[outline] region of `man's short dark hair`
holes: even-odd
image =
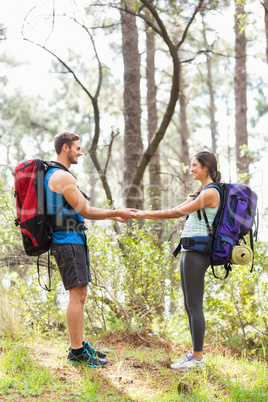
[[[73,144],[71,143],[80,139],[80,137],[78,134],[67,131],[61,131],[55,136],[54,141],[54,145],[56,152],[58,155],[60,154],[62,150],[62,146],[65,144],[67,144],[70,149],[71,145]]]

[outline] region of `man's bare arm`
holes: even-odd
[[[78,189],[76,183],[75,179],[70,173],[62,171],[58,172],[57,170],[51,177],[49,183],[49,187],[54,191],[63,195],[69,205],[77,211],[81,215],[86,219],[97,220],[101,220],[115,218],[116,220],[123,221],[128,219],[132,219],[136,218],[136,210],[134,209],[107,210],[88,206],[86,200]]]

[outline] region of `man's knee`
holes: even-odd
[[[80,304],[85,304],[86,299],[87,295],[87,291],[88,287],[87,285],[80,285],[76,287],[69,290],[69,298],[71,302],[82,303]]]

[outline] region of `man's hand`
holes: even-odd
[[[129,219],[135,219],[137,218],[137,214],[138,210],[134,209],[125,208],[127,209],[119,210],[118,211],[118,217],[122,218],[125,221]]]
[[[109,219],[116,221],[117,221],[121,223],[123,223],[127,221],[127,219],[124,219],[120,217],[114,217]]]
[[[123,223],[127,221],[129,219],[136,219],[137,217],[137,210],[135,209],[126,209],[122,210],[117,210],[118,216],[109,219],[117,221],[121,223]]]

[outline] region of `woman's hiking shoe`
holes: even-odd
[[[183,357],[179,359],[175,360],[173,364],[181,362],[186,358],[184,357],[191,357],[192,355],[192,351],[188,351],[190,352],[185,353]]]
[[[79,364],[84,365],[90,367],[98,368],[99,367],[103,367],[107,362],[106,360],[95,357],[85,348],[84,348],[83,352],[79,355],[77,356],[73,354],[72,350],[69,351],[67,361],[72,364],[77,365]]]
[[[200,360],[196,359],[192,354],[192,352],[188,352],[184,357],[177,362],[173,364],[171,364],[171,368],[177,370],[196,370],[200,369],[205,368],[205,361],[204,357]]]
[[[94,345],[92,342],[84,342],[83,340],[83,347],[87,350],[95,357],[97,357],[103,359],[106,357],[106,353],[101,352],[97,350],[95,350]]]

